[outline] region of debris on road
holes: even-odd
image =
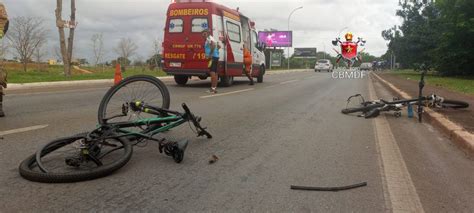
[[[214,163],[219,159],[216,155],[212,155],[209,161],[209,164],[213,164]]]
[[[321,191],[334,191],[334,192],[343,190],[347,190],[365,186],[367,186],[367,182],[364,182],[360,183],[346,186],[332,187],[315,187],[303,186],[299,186],[291,185],[291,187],[290,188],[294,190],[302,190]]]

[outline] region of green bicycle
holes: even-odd
[[[30,156],[20,164],[19,171],[21,176],[31,181],[53,183],[77,182],[99,178],[108,175],[124,166],[131,158],[133,146],[149,141],[154,141],[158,143],[160,152],[172,157],[176,163],[181,163],[184,157],[184,152],[188,144],[188,140],[176,141],[171,141],[155,137],[160,133],[164,132],[188,122],[192,123],[196,130],[197,136],[206,136],[209,140],[213,136],[200,125],[201,118],[192,113],[185,103],[181,104],[185,112],[180,112],[169,110],[170,98],[167,88],[159,79],[151,76],[137,75],[125,79],[118,84],[110,88],[101,101],[98,114],[99,123],[97,128],[89,132],[54,140],[38,149],[36,153]]]

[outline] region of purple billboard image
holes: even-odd
[[[259,42],[265,43],[267,47],[292,47],[292,31],[264,31],[258,33],[258,38]]]

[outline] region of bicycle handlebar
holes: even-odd
[[[185,115],[184,117],[192,122],[196,128],[198,132],[198,137],[206,135],[205,136],[210,139],[212,136],[210,133],[205,130],[206,128],[201,127],[200,122],[201,118],[193,115],[187,105],[184,103],[183,102],[182,107],[185,111]]]

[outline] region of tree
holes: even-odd
[[[43,48],[43,46],[38,46],[35,51],[34,54],[34,61],[37,63],[41,63],[43,59],[43,58],[46,54]]]
[[[399,4],[401,8],[395,14],[403,19],[402,25],[393,27],[382,32],[382,37],[389,41],[387,52],[393,53],[404,67],[413,67],[419,63],[434,63],[435,59],[432,54],[437,45],[437,37],[439,29],[437,22],[438,22],[438,12],[434,4],[430,2],[414,1],[404,1]]]
[[[365,62],[369,63],[370,61],[370,63],[377,60],[377,57],[365,52],[361,52],[359,53],[362,60],[362,63],[366,63]]]
[[[122,66],[126,66],[130,63],[126,64],[125,62],[129,61],[129,58],[135,54],[138,47],[130,38],[122,38],[119,42],[116,48],[114,49],[115,51],[119,56],[119,62],[121,65]]]
[[[127,58],[119,57],[115,60],[112,60],[111,62],[112,66],[114,66],[115,67],[118,62],[121,66],[125,67],[130,65],[131,63],[131,61]]]
[[[383,58],[389,58],[393,53],[403,67],[416,67],[417,64],[426,63],[430,65],[443,75],[474,75],[474,54],[471,53],[474,48],[474,1],[470,0],[438,0],[436,1],[400,1],[400,8],[397,12],[397,16],[401,17],[404,20],[400,26],[395,26],[382,32],[383,38],[388,41],[388,49]]]
[[[439,37],[437,46],[433,55],[437,58],[436,69],[444,75],[474,75],[474,55],[472,51],[474,48],[474,1],[470,0],[459,0],[453,1],[449,0],[437,0],[435,4],[439,10],[440,15],[440,19],[438,23],[442,31],[438,33]]]
[[[58,48],[57,46],[53,48],[55,57],[56,57],[56,61],[57,59],[59,63],[60,62],[62,58],[61,50],[59,46]]]
[[[43,48],[44,44],[42,44],[38,46],[34,52],[34,55],[35,61],[37,64],[37,68],[38,70],[42,70],[41,61],[42,63],[43,58],[46,54]]]
[[[16,17],[11,20],[10,28],[7,34],[7,38],[10,43],[11,47],[15,50],[15,53],[23,65],[23,71],[26,72],[28,63],[33,55],[36,49],[41,46],[46,42],[46,35],[47,31],[42,23],[44,22],[42,18],[34,17],[23,17],[19,16],[21,17]]]
[[[150,58],[155,60],[151,61],[155,64],[151,65],[151,63],[147,63],[152,69],[153,70],[157,67],[162,67],[160,66],[161,62],[161,53],[160,55],[161,47],[161,42],[158,38],[154,40],[153,56]]]
[[[143,61],[143,57],[139,55],[133,60],[133,66],[140,67],[141,67],[145,66],[145,62]]]
[[[71,0],[71,14],[69,22],[62,20],[62,0],[57,0],[57,7],[55,12],[56,18],[56,22],[58,29],[60,41],[61,54],[63,59],[64,67],[64,73],[68,78],[71,74],[71,63],[73,56],[73,51],[74,35],[76,24],[75,15],[76,11],[75,4],[75,0]],[[66,43],[64,28],[69,28],[69,34],[67,46]]]
[[[92,36],[91,41],[92,42],[91,44],[93,51],[94,59],[93,64],[94,62],[94,66],[97,66],[102,59],[104,55],[104,51],[103,34],[101,33],[97,33]]]
[[[46,41],[46,37],[47,31],[43,24],[44,22],[42,18],[36,17],[14,17],[11,21],[9,32],[7,34],[7,38],[15,52],[20,61],[23,65],[23,69],[26,73],[27,69],[27,65],[35,51],[39,47]]]
[[[157,67],[161,67],[161,61],[162,57],[161,54],[156,54],[152,56],[146,61],[146,63],[151,70],[153,70]]]

